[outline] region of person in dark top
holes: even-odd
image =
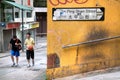
[[[16,66],[17,68],[18,64],[18,61],[20,54],[18,47],[19,44],[20,46],[21,41],[18,39],[16,35],[14,35],[12,39],[10,41],[9,48],[11,51],[10,50],[11,56],[11,58],[13,63],[12,67]],[[16,58],[16,63],[15,65],[14,59],[14,55]]]

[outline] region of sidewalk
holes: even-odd
[[[43,38],[46,40],[40,40],[42,39],[38,40],[37,46],[36,44],[37,49],[35,49],[35,66],[31,66],[30,68],[27,67],[28,63],[27,65],[26,55],[24,51],[23,54],[21,51],[21,56],[19,58],[19,66],[17,67],[11,67],[12,63],[11,59],[10,58],[10,53],[8,52],[4,53],[0,53],[0,58],[1,56],[0,61],[0,80],[44,80],[46,79],[46,75],[47,61],[47,47],[46,38]],[[42,43],[44,44],[41,44]]]
[[[4,53],[0,53],[0,58],[6,57],[10,56],[10,52],[6,52]]]
[[[86,73],[79,74],[75,75],[62,78],[54,79],[55,80],[120,80],[120,67],[117,67],[113,68],[105,69],[101,70],[93,71]]]

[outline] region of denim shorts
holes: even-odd
[[[12,50],[10,51],[11,55],[12,56],[16,56],[16,57],[20,56],[20,55],[19,51]]]

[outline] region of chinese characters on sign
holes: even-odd
[[[65,8],[66,9],[58,8],[53,8],[53,19],[54,21],[58,21],[62,20],[60,21],[65,20],[80,20],[83,21],[81,20],[86,21],[88,20],[89,21],[103,21],[104,19],[104,8],[78,8],[74,9],[76,8],[71,9]]]

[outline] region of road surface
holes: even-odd
[[[27,64],[25,51],[23,54],[22,52],[20,58],[19,62],[19,66],[17,67],[11,67],[12,63],[11,59],[9,55],[9,53],[1,53],[0,55],[0,76],[0,80],[45,80],[46,76],[46,67],[47,61],[46,52],[47,54],[46,49],[46,39],[45,37],[43,38],[37,38],[37,42],[35,52],[35,66],[33,67],[27,68]],[[1,56],[1,55],[5,55],[3,56]]]

